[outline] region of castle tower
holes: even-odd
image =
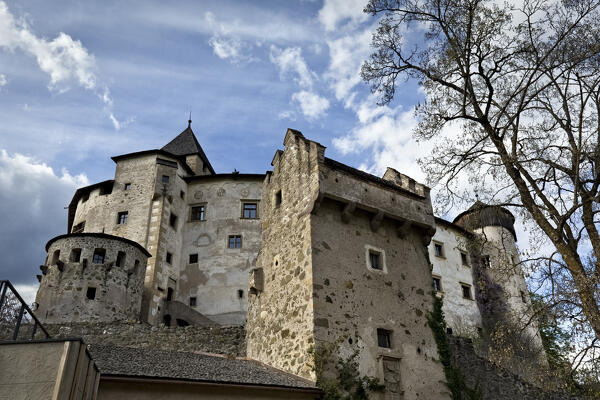
[[[387,396],[402,396],[406,399],[421,398],[436,399],[449,398],[437,352],[437,347],[425,317],[432,307],[430,266],[426,249],[436,228],[427,187],[390,172],[382,179],[324,157],[324,146],[306,139],[300,132],[289,129],[284,140],[285,150],[275,153],[272,173],[268,174],[263,186],[262,217],[262,246],[251,278],[247,330],[247,356],[312,380],[316,379],[311,354],[318,354],[327,347],[339,345],[338,353],[344,358],[358,351],[360,374],[377,378],[386,385]]]

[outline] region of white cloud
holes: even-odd
[[[16,290],[23,299],[27,305],[31,307],[35,300],[35,298],[39,285],[40,284],[18,284],[14,286]]]
[[[20,50],[34,57],[42,71],[48,74],[50,78],[48,88],[62,93],[70,89],[72,84],[76,84],[86,89],[95,91],[104,104],[106,110],[116,130],[119,124],[114,124],[115,118],[110,109],[113,104],[108,87],[99,83],[96,74],[96,64],[94,56],[83,46],[81,42],[62,32],[53,40],[38,37],[24,20],[17,20],[10,12],[5,2],[0,1],[0,47],[10,51]]]
[[[8,82],[4,74],[0,74],[0,88],[6,85]]]
[[[347,21],[350,29],[354,27],[367,19],[368,15],[362,12],[367,3],[367,0],[325,0],[323,6],[319,12],[318,19],[327,32],[335,30],[340,22]]]
[[[294,111],[290,110],[286,110],[284,111],[283,111],[278,114],[278,120],[287,119],[291,121],[295,121],[296,119],[296,114]]]
[[[299,104],[303,114],[307,117],[308,120],[313,120],[317,119],[326,115],[326,111],[329,107],[329,102],[326,98],[322,97],[315,93],[302,90],[304,91],[297,92],[292,95],[292,100],[297,101]]]
[[[316,74],[310,70],[303,57],[301,48],[297,47],[290,47],[282,50],[272,44],[270,51],[270,61],[279,68],[281,77],[283,79],[290,74],[294,76],[293,79],[300,87],[307,89],[312,88],[313,80],[317,78]]]
[[[212,35],[208,42],[212,48],[215,55],[222,59],[227,60],[234,64],[256,61],[258,60],[251,55],[252,45],[242,40],[235,34],[230,31],[226,25],[217,22],[214,14],[210,12],[205,12],[205,20],[207,24],[212,30]]]
[[[20,154],[11,155],[4,150],[0,150],[0,205],[0,218],[2,226],[0,249],[3,259],[2,278],[8,278],[15,284],[34,284],[35,274],[39,273],[38,266],[43,262],[45,254],[43,244],[56,235],[66,233],[67,213],[65,209],[77,187],[89,185],[86,175],[72,175],[64,169],[58,174],[49,166],[30,157]]]

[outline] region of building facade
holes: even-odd
[[[450,222],[433,215],[429,188],[391,168],[380,178],[325,157],[325,147],[290,128],[285,135],[284,150],[277,150],[267,174],[216,174],[188,123],[188,127],[163,148],[115,156],[115,178],[77,190],[69,207],[68,233],[50,240],[36,301],[41,320],[48,322],[84,321],[97,322],[137,319],[153,325],[246,325],[248,357],[310,380],[316,380],[313,355],[330,345],[339,346],[339,355],[348,356],[357,352],[360,372],[384,382],[388,398],[448,398],[436,345],[426,320],[435,296],[443,296],[448,330],[458,336],[476,336],[486,327],[486,308],[481,275],[501,288],[506,314],[529,317],[528,295],[518,257],[512,214],[501,208],[477,204]],[[540,339],[534,325],[529,334]]]

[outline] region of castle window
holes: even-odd
[[[189,263],[192,264],[198,263],[198,254],[196,253],[194,254],[190,254],[189,257]]]
[[[384,329],[378,328],[377,331],[377,336],[378,346],[384,348],[391,348],[391,337],[392,331]]]
[[[365,255],[366,259],[367,268],[372,271],[382,273],[386,273],[387,271],[385,263],[385,255],[384,250],[368,245],[365,245],[366,253]]]
[[[527,301],[526,297],[525,292],[521,290],[520,293],[521,298],[523,303],[527,303]]]
[[[197,304],[197,297],[190,297],[189,300],[189,306],[191,307],[195,307]]]
[[[124,190],[127,191],[131,189],[131,183],[125,183],[124,186]]]
[[[180,191],[180,198],[183,199],[185,198],[185,193],[184,191]]]
[[[172,301],[174,292],[174,289],[172,287],[168,287],[167,290],[167,294],[166,301]]]
[[[204,204],[199,206],[193,206],[191,209],[191,215],[190,220],[193,221],[201,221],[205,220],[205,208]]]
[[[463,298],[472,300],[471,287],[470,285],[466,284],[461,284]]]
[[[177,227],[177,216],[175,214],[171,213],[170,215],[169,224],[172,228],[176,229]]]
[[[445,257],[444,252],[443,244],[439,242],[434,242],[434,253],[436,257],[444,258]]]
[[[279,191],[275,193],[275,197],[274,202],[276,208],[280,207],[282,202],[282,192],[280,189]]]
[[[165,259],[168,264],[172,264],[172,253],[168,252],[166,254],[166,259]]]
[[[232,249],[235,248],[241,248],[241,235],[230,235],[228,238],[228,248]]]
[[[441,278],[439,277],[433,277],[433,288],[435,292],[440,292],[442,291]]]
[[[465,252],[462,251],[460,252],[461,256],[461,261],[463,266],[469,266],[468,258],[468,254]]]
[[[105,255],[106,253],[105,249],[101,248],[96,248],[94,251],[92,261],[92,263],[97,264],[103,264],[105,259]]]
[[[70,259],[71,262],[79,262],[81,257],[81,248],[75,248],[71,250]]]
[[[383,270],[383,266],[381,260],[381,254],[377,252],[371,250],[370,252],[369,250],[369,257],[370,267],[373,269],[379,270]]]
[[[94,300],[96,295],[96,288],[94,287],[88,287],[86,293],[86,295],[87,299],[92,300]]]
[[[255,202],[244,202],[242,208],[242,218],[247,219],[256,219],[258,215],[257,212],[257,203]]]
[[[134,263],[134,273],[137,273],[139,266],[140,262],[137,258]]]
[[[244,291],[240,289],[237,292],[238,298],[241,299],[244,297]]]
[[[169,176],[167,175],[162,175],[161,182],[165,184],[169,183]]]
[[[84,231],[85,225],[85,221],[83,221],[78,224],[72,227],[72,233],[79,233]]]
[[[488,255],[484,255],[486,256],[482,256],[480,260],[481,262],[481,266],[484,268],[490,268],[491,264],[490,260],[490,256]]]
[[[128,212],[126,211],[122,212],[120,212],[118,213],[117,224],[126,224],[128,219]]]
[[[117,255],[116,265],[121,268],[122,268],[125,266],[126,254],[125,252],[121,251],[119,251]]]
[[[52,261],[50,265],[56,265],[59,260],[60,254],[60,250],[55,250],[53,254]]]
[[[447,327],[446,329],[446,333],[450,335],[454,334],[453,333],[453,331],[451,327]]]

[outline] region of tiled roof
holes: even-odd
[[[186,380],[226,384],[234,384],[282,387],[313,390],[318,390],[312,382],[296,376],[272,368],[255,361],[244,359],[236,359],[219,356],[196,353],[120,347],[105,345],[89,345],[89,350],[99,370],[102,375]]]
[[[184,156],[194,154],[198,154],[204,163],[214,175],[215,173],[210,163],[193,132],[189,124],[188,127],[161,149],[178,156]]]

